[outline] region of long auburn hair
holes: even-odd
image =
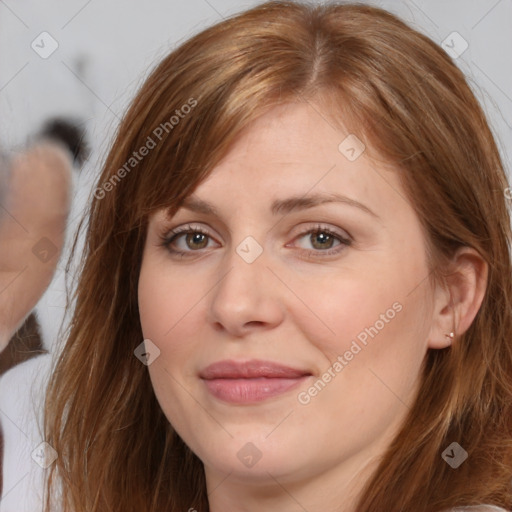
[[[419,391],[399,432],[361,494],[357,512],[434,512],[456,506],[486,503],[512,508],[512,305],[511,228],[507,200],[508,182],[495,140],[479,104],[458,67],[438,45],[385,10],[358,4],[309,5],[297,2],[271,1],[225,20],[185,41],[158,64],[143,84],[121,122],[72,248],[75,254],[79,232],[86,229],[78,283],[72,295],[73,313],[56,356],[44,406],[44,438],[59,454],[47,473],[45,510],[71,512],[129,511],[139,512],[209,510],[202,463],[176,434],[157,402],[146,367],[133,354],[143,340],[137,304],[137,285],[149,215],[162,207],[177,209],[227,152],[244,127],[274,106],[291,101],[316,102],[328,122],[343,123],[365,143],[368,152],[395,169],[426,233],[433,282],[443,282],[451,255],[461,246],[474,247],[489,266],[484,300],[470,328],[447,349],[427,351]],[[440,455],[455,440],[470,454],[468,460],[455,470]],[[130,159],[150,138],[157,145],[135,164]],[[178,108],[182,114],[178,122],[168,123]]]

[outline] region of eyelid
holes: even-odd
[[[191,232],[197,232],[202,233],[206,235],[212,239],[216,238],[211,234],[209,230],[200,225],[196,225],[193,223],[186,223],[186,224],[172,228],[165,226],[158,230],[157,235],[162,241],[166,240],[170,242],[171,240],[179,235]]]
[[[328,223],[318,222],[314,222],[312,226],[307,227],[297,228],[299,232],[294,236],[294,240],[300,237],[313,232],[324,231],[328,232],[338,237],[342,240],[349,241],[353,241],[353,238],[347,230],[342,230],[336,227],[331,227]]]

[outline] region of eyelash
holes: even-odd
[[[297,235],[294,239],[300,239],[305,236],[315,234],[324,233],[338,240],[340,244],[336,246],[336,249],[330,248],[325,250],[303,249],[303,251],[315,257],[323,257],[335,255],[339,253],[345,248],[353,244],[351,239],[343,237],[332,230],[321,225],[318,225],[313,228],[302,232]],[[171,249],[169,246],[183,234],[202,234],[212,239],[209,233],[202,229],[191,225],[181,226],[170,231],[166,231],[159,233],[160,245],[168,250],[171,254],[182,257],[187,257],[192,253],[202,251],[200,250],[193,250],[183,251],[175,249]]]

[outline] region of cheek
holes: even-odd
[[[140,319],[144,339],[149,339],[160,349],[159,357],[147,367],[156,397],[169,422],[176,428],[180,427],[182,419],[187,417],[186,411],[194,409],[194,402],[188,393],[184,392],[183,377],[188,375],[191,371],[186,364],[199,350],[194,341],[200,339],[197,330],[201,324],[195,316],[200,312],[200,290],[192,286],[187,287],[178,275],[172,274],[156,261],[146,261],[141,268],[138,286],[138,299]]]
[[[158,348],[160,353],[154,364],[147,366],[156,393],[160,398],[167,399],[167,395],[180,396],[182,389],[177,382],[183,379],[193,379],[197,368],[188,363],[197,359],[198,354],[208,355],[208,347],[201,346],[201,340],[205,339],[205,329],[208,285],[206,280],[202,277],[171,271],[168,264],[160,264],[156,257],[141,266],[138,290],[138,297],[140,320],[144,339],[150,339]]]
[[[294,290],[299,298],[305,297],[303,301],[294,302],[293,320],[300,325],[300,330],[306,334],[307,338],[324,347],[337,355],[348,349],[351,341],[357,337],[364,341],[365,329],[377,323],[382,330],[381,314],[390,319],[397,318],[396,311],[400,306],[393,307],[401,295],[390,285],[380,288],[374,279],[353,275],[349,276],[345,274],[331,275],[321,280],[315,279],[310,282],[303,282]]]
[[[294,301],[291,315],[301,331],[331,362],[347,352],[347,359],[355,359],[366,366],[373,361],[388,362],[391,368],[413,359],[415,368],[427,339],[429,312],[425,305],[428,300],[425,277],[427,270],[415,262],[401,260],[397,258],[391,263],[373,266],[370,270],[355,269],[335,275],[301,281],[294,289],[298,297],[304,297],[304,301]]]
[[[177,275],[171,273],[163,266],[148,263],[142,265],[138,285],[138,303],[142,330],[145,338],[164,341],[172,336],[175,331],[183,326],[187,317],[194,314],[194,305],[198,303],[204,293],[195,286],[190,285],[191,281],[186,282]]]

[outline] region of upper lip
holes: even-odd
[[[210,380],[215,379],[259,378],[257,377],[276,378],[298,378],[307,375],[312,375],[309,371],[291,367],[270,361],[258,360],[252,360],[244,362],[238,362],[230,360],[224,360],[212,364],[203,369],[199,375],[202,379]]]

